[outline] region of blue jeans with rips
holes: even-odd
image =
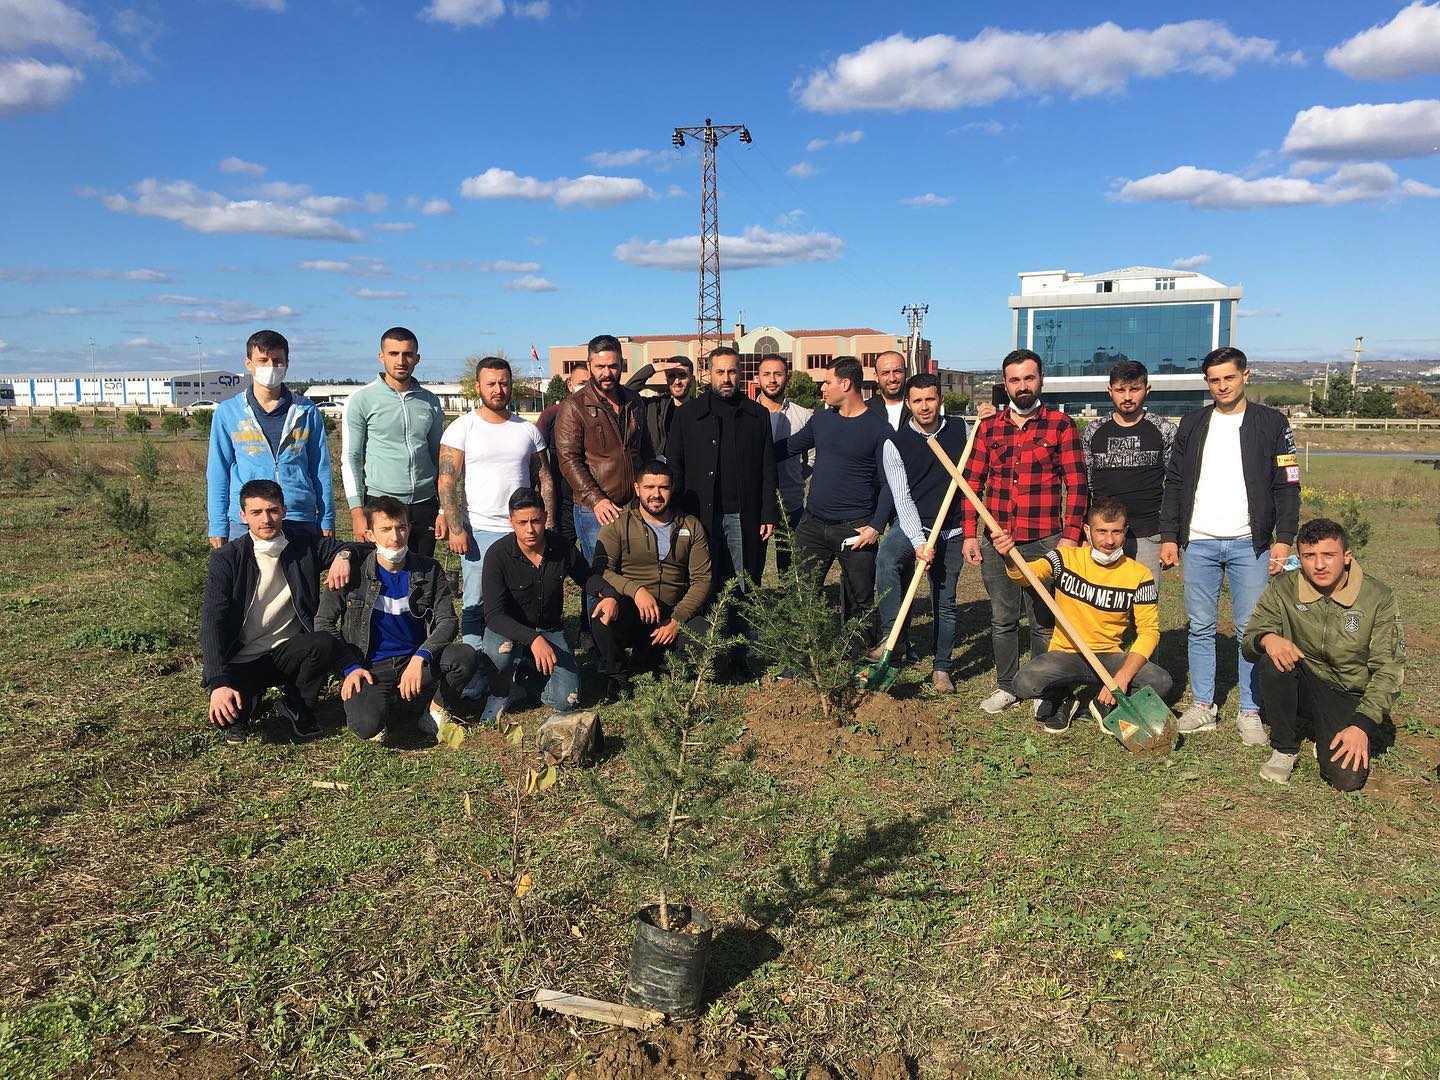
[[[577,661],[562,629],[540,630],[540,634],[553,648],[556,655],[555,666],[549,676],[542,675],[535,666],[528,647],[487,629],[484,634],[483,650],[492,679],[503,686],[507,674],[511,683],[538,697],[545,706],[560,711],[574,710],[579,702],[580,676]]]

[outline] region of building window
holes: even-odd
[[[1143,361],[1152,374],[1198,372],[1200,359],[1210,351],[1216,316],[1216,304],[1211,302],[1122,305],[1053,309],[1035,317],[1030,346],[1043,357],[1046,376],[1106,375],[1117,360],[1125,358]]]
[[[806,358],[806,367],[812,369],[829,369],[833,360],[833,354],[809,354]]]
[[[1155,279],[1155,287],[1156,291],[1173,291],[1176,287],[1176,278],[1172,277],[1163,277]]]
[[[779,354],[780,351],[777,340],[769,336],[764,336],[757,341],[754,346],[754,352],[760,356],[771,354]]]
[[[874,367],[881,353],[877,352],[871,352],[861,354],[862,365],[866,367]]]

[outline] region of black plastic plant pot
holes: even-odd
[[[650,905],[640,910],[635,916],[635,936],[624,1001],[629,1005],[661,1012],[673,1019],[686,1019],[698,1016],[702,1009],[705,972],[713,933],[713,924],[701,910],[686,905],[670,904],[667,908],[670,930],[662,930],[659,905]]]

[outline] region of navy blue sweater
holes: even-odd
[[[929,446],[929,440],[915,429],[911,420],[907,418],[893,438],[904,465],[908,489],[927,534],[932,529],[951,478]],[[947,417],[935,438],[953,463],[958,465],[965,446],[967,430],[964,420],[959,417]],[[957,494],[952,500],[943,531],[962,526],[963,498]],[[894,507],[888,484],[881,496],[880,509],[889,517]]]
[[[882,447],[894,434],[883,413],[868,410],[848,419],[833,410],[816,411],[805,427],[777,445],[777,457],[794,456],[814,448],[817,452],[805,510],[814,517],[831,522],[846,522],[864,519],[876,528],[883,528],[884,518],[877,518],[878,495],[883,483]]]

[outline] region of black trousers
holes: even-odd
[[[701,637],[708,632],[708,619],[703,615],[696,616],[683,625],[672,646],[657,646],[651,643],[650,637],[657,627],[642,620],[632,598],[622,596],[618,600],[617,614],[607,625],[592,617],[590,628],[599,658],[597,668],[599,673],[609,679],[627,681],[629,675],[654,671],[659,667],[667,650],[672,648],[687,649],[686,631]],[[671,612],[662,604],[660,626],[669,621]]]
[[[242,699],[240,715],[237,722],[249,723],[258,702],[267,688],[279,686],[288,697],[301,699],[306,706],[313,708],[333,669],[333,660],[337,642],[333,636],[322,632],[310,632],[291,638],[261,657],[239,664],[232,665],[226,683],[240,694]]]
[[[478,661],[476,651],[470,646],[457,641],[447,646],[434,661],[425,665],[419,696],[406,704],[401,696],[398,683],[411,657],[397,657],[374,662],[369,669],[374,682],[363,683],[360,690],[344,703],[347,726],[352,733],[367,739],[376,735],[386,726],[387,716],[399,706],[426,707],[426,701],[432,693],[443,707],[452,708],[458,705],[461,692],[473,676]]]
[[[436,547],[434,529],[439,507],[437,498],[407,505],[411,529],[408,545],[411,551],[432,558]],[[367,505],[373,505],[374,498],[366,498]]]
[[[1260,673],[1262,714],[1270,726],[1270,744],[1275,751],[1290,754],[1298,753],[1302,738],[1309,734],[1315,743],[1321,776],[1330,786],[1342,791],[1355,791],[1363,787],[1368,777],[1368,768],[1342,768],[1336,760],[1329,744],[1339,732],[1352,725],[1358,725],[1369,734],[1374,728],[1369,718],[1357,715],[1356,708],[1362,698],[1335,689],[1307,669],[1302,662],[1289,672],[1281,672],[1268,657],[1262,657],[1255,666]]]
[[[806,513],[795,530],[796,559],[809,562],[822,585],[834,561],[839,560],[842,578],[842,619],[846,622],[864,616],[860,645],[862,649],[872,647],[879,639],[879,618],[874,606],[876,562],[878,542],[858,550],[842,546],[843,542],[854,537],[858,529],[869,524],[868,518],[846,523],[823,521]]]

